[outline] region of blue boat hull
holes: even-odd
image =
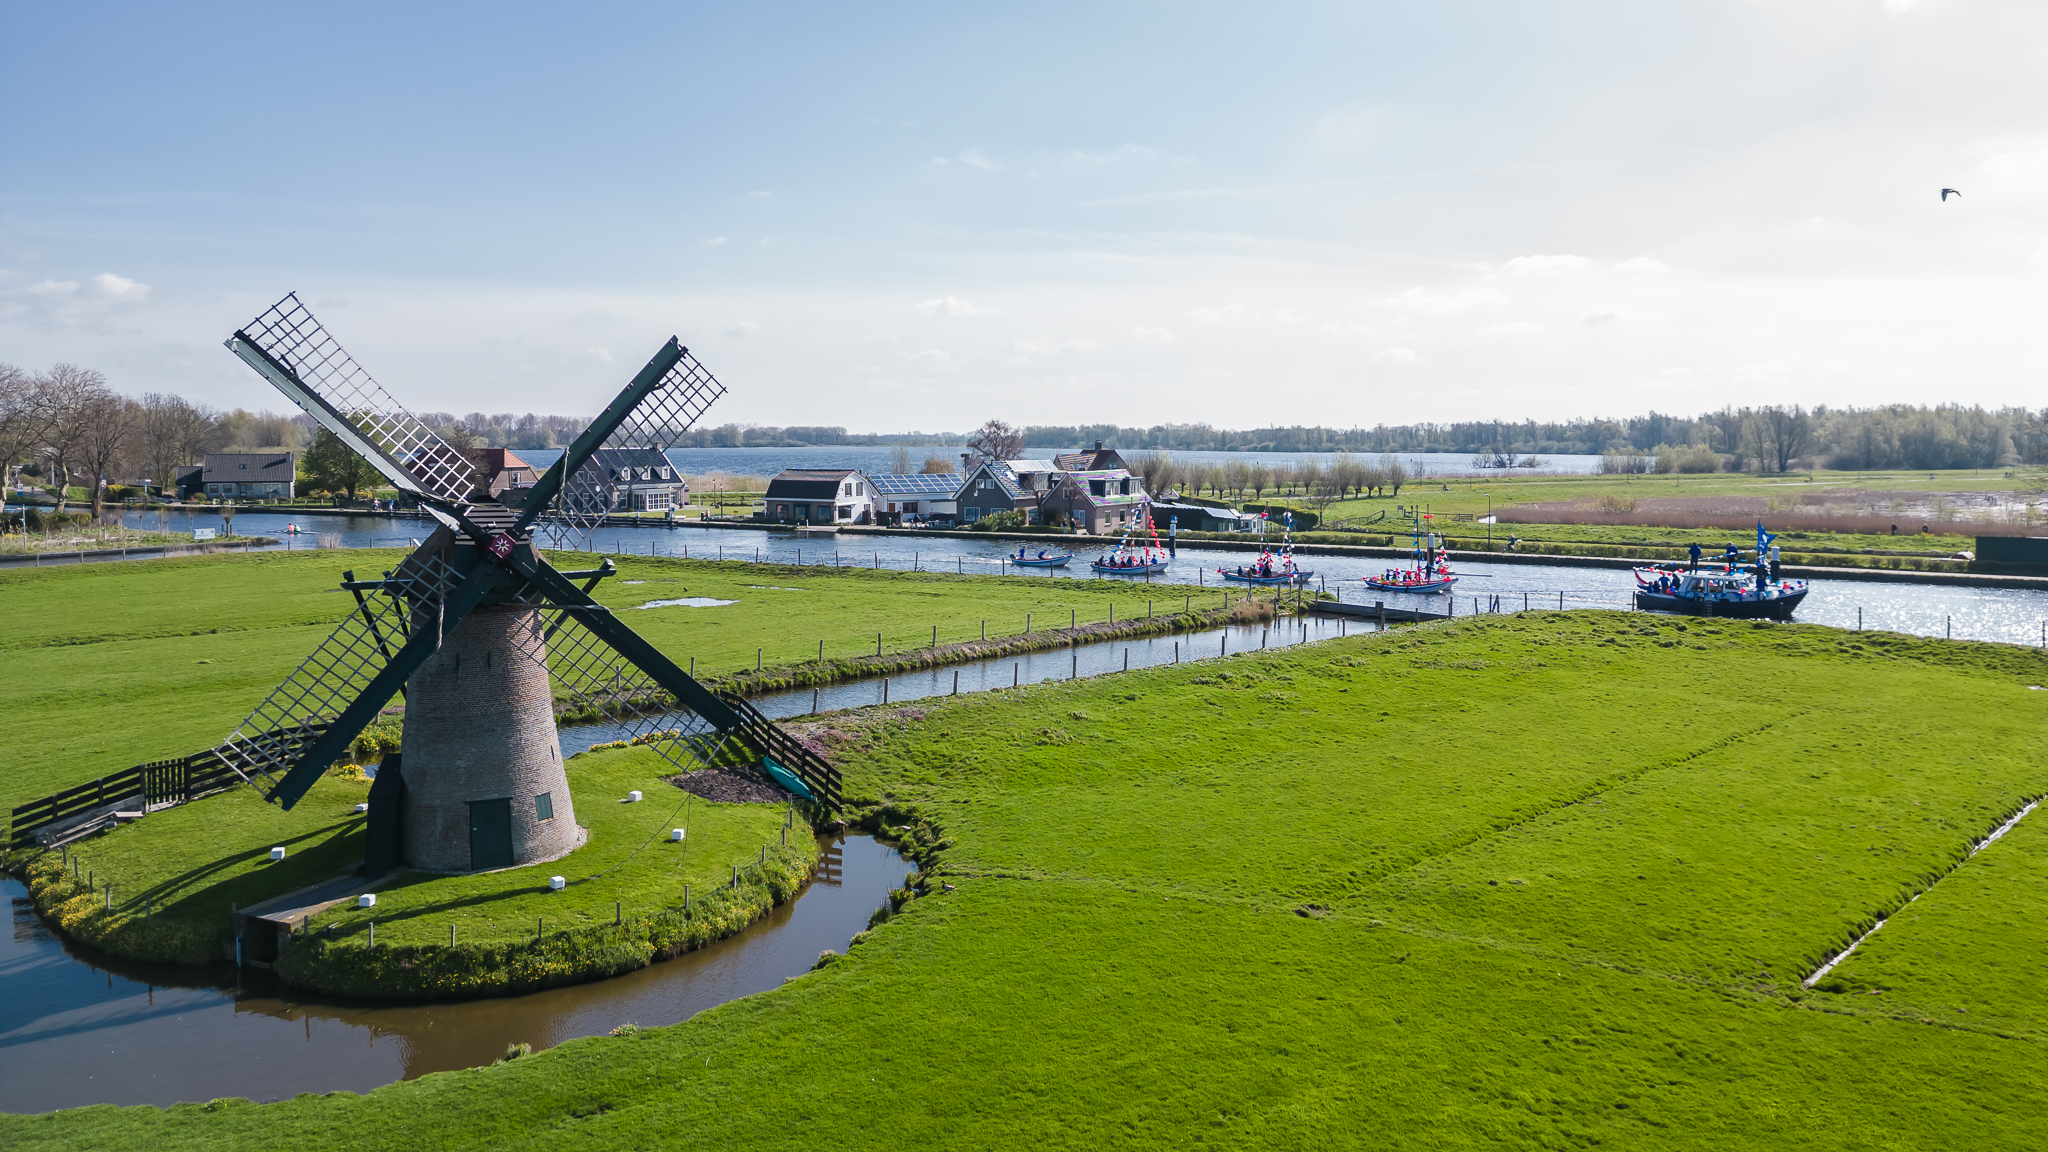
[[[1635,604],[1641,610],[1736,619],[1769,619],[1788,620],[1807,593],[1806,588],[1796,592],[1762,600],[1697,598],[1640,590],[1635,595]]]

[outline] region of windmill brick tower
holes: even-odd
[[[344,351],[292,294],[233,336],[226,345],[440,522],[431,537],[381,580],[344,579],[357,604],[327,639],[216,751],[269,799],[290,808],[395,696],[404,694],[406,719],[401,752],[381,766],[370,794],[365,874],[380,875],[401,864],[433,872],[466,872],[517,866],[557,858],[583,844],[560,752],[554,709],[558,703],[602,714],[629,734],[655,734],[651,746],[685,772],[720,757],[754,757],[797,799],[839,809],[838,771],[735,695],[710,692],[588,595],[616,566],[573,572],[555,570],[535,545],[536,530],[584,546],[609,509],[600,470],[587,466],[600,449],[668,449],[724,390],[673,337],[535,485],[494,497],[470,458],[398,404]]]

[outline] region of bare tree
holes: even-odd
[[[1022,458],[1025,446],[1021,431],[1000,420],[990,420],[968,438],[967,445],[980,458],[994,460],[1012,460]]]
[[[10,364],[0,364],[0,480],[4,480],[7,466],[31,457],[42,444],[48,423],[47,397],[38,377]]]
[[[37,381],[44,394],[48,415],[43,437],[43,450],[51,465],[51,478],[55,483],[56,509],[61,514],[65,509],[71,469],[77,463],[88,429],[88,413],[93,402],[107,393],[104,376],[97,371],[60,362]]]
[[[893,450],[890,458],[889,473],[897,475],[911,474],[913,467],[910,453],[907,447],[898,445]]]
[[[1812,420],[1802,407],[1796,405],[1788,410],[1780,406],[1771,406],[1760,409],[1749,419],[1748,424],[1760,466],[1775,464],[1775,472],[1785,473],[1793,459],[1809,447],[1812,436]]]
[[[955,473],[957,469],[953,461],[934,453],[928,455],[921,468],[921,473],[929,475]]]
[[[92,514],[97,521],[104,514],[106,490],[112,474],[131,459],[140,405],[126,397],[103,389],[83,401],[79,418],[80,431],[76,451],[78,462],[86,472],[91,491]]]
[[[1410,480],[1410,474],[1404,463],[1390,453],[1382,455],[1378,466],[1385,476],[1385,486],[1393,496],[1398,496],[1401,488]]]

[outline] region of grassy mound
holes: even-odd
[[[2048,1079],[2048,1053],[2026,1030],[2048,1010],[2037,967],[2039,829],[2028,825],[1957,867],[1973,842],[2048,784],[2048,660],[2029,650],[1792,626],[1736,625],[1581,612],[1478,618],[1288,650],[824,719],[810,733],[834,748],[869,819],[913,841],[924,893],[809,977],[666,1028],[572,1042],[498,1067],[425,1077],[358,1097],[120,1109],[0,1120],[0,1140],[23,1149],[145,1143],[162,1149],[262,1147],[303,1134],[386,1147],[902,1146],[1592,1146],[1651,1148],[2031,1147],[2041,1123],[2025,1105]],[[1809,969],[1887,913],[1896,919],[1844,965],[1842,991],[1802,990]],[[2015,950],[1995,959],[1962,944],[1979,937]]]

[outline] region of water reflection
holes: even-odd
[[[3,882],[14,903],[12,933],[0,951],[0,1051],[8,1072],[0,1081],[0,1112],[37,1112],[96,1103],[160,1105],[225,1096],[276,1099],[302,1092],[361,1091],[422,1074],[489,1063],[515,1042],[541,1049],[574,1037],[604,1034],[623,1024],[667,1025],[726,1001],[766,990],[809,969],[822,949],[843,949],[908,869],[897,852],[864,836],[824,844],[826,864],[803,893],[733,939],[618,978],[514,997],[446,1004],[382,1006],[309,999],[257,971],[129,964],[65,944],[29,909],[19,881]]]

